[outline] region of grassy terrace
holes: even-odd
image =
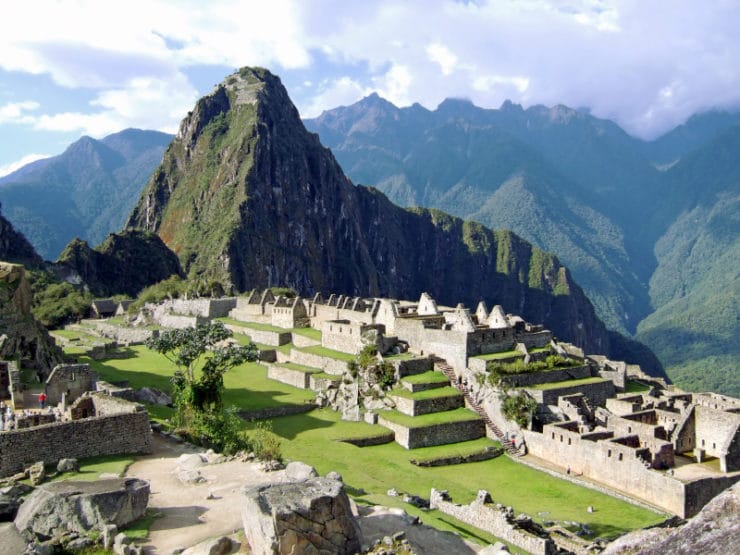
[[[290,362],[287,362],[278,364],[275,365],[306,373],[316,374],[321,372],[321,370],[317,368],[298,364]]]
[[[341,375],[327,374],[329,373],[323,372],[317,372],[313,374],[312,373],[313,378],[318,379],[322,379],[329,380],[337,382],[341,381],[342,377]]]
[[[441,372],[432,370],[422,373],[403,377],[400,380],[411,384],[442,383],[446,383],[450,380],[443,374]]]
[[[650,391],[650,386],[641,382],[634,380],[628,380],[625,389],[625,393],[642,393]]]
[[[298,350],[320,356],[345,361],[354,361],[357,356],[350,354],[334,350],[322,346],[314,346],[295,348]]]
[[[413,393],[405,389],[395,389],[390,392],[391,395],[411,399],[416,401],[421,400],[431,399],[445,397],[454,397],[462,395],[455,387],[449,386],[448,387],[444,387],[426,390]]]
[[[409,428],[419,428],[434,425],[452,422],[461,422],[474,420],[478,420],[481,418],[472,411],[464,408],[458,408],[458,409],[412,417],[396,411],[383,411],[379,412],[379,417]]]
[[[534,385],[530,386],[526,386],[527,389],[544,390],[558,389],[560,388],[590,384],[609,381],[600,377],[588,377],[588,378],[568,380]]]
[[[50,333],[52,336],[68,340],[77,340],[81,343],[91,344],[92,343],[103,343],[110,340],[107,340],[98,336],[85,333],[77,330],[60,329],[58,330],[51,330]]]
[[[292,333],[306,337],[315,340],[320,341],[322,337],[321,331],[313,328],[293,328],[291,331]]]
[[[466,456],[478,453],[489,447],[501,447],[500,443],[487,438],[481,438],[479,439],[441,446],[429,447],[414,449],[409,458],[419,462],[438,459],[443,457],[462,456]]]
[[[246,322],[227,317],[221,317],[215,319],[229,325],[261,331],[266,331],[280,333],[285,333],[290,331],[290,330],[267,324],[250,322]]]
[[[224,404],[228,406],[233,405],[239,408],[248,410],[275,407],[284,404],[302,404],[313,399],[315,395],[312,391],[299,389],[267,378],[267,369],[258,363],[245,363],[224,374],[226,390],[224,396]],[[115,382],[126,381],[134,388],[146,386],[153,387],[169,392],[171,388],[170,378],[175,370],[174,365],[163,356],[149,350],[143,346],[134,346],[118,350],[125,353],[126,357],[100,361],[96,361],[84,356],[80,357],[80,362],[90,364],[93,369],[97,371],[104,380]],[[165,417],[168,411],[160,411],[158,417]]]
[[[342,474],[349,494],[360,503],[400,507],[431,525],[483,543],[493,543],[495,538],[436,511],[425,512],[384,493],[390,488],[428,498],[431,487],[448,489],[454,500],[461,503],[470,503],[480,488],[489,490],[495,501],[514,507],[516,513],[526,512],[540,522],[544,519],[560,522],[573,521],[584,523],[599,536],[612,536],[661,522],[664,516],[515,463],[507,456],[463,466],[419,467],[410,463],[409,458],[428,459],[482,448],[493,443],[485,439],[415,450],[412,454],[396,443],[361,448],[338,441],[352,438],[375,437],[382,428],[361,422],[341,422],[339,414],[327,409],[319,409],[309,413],[273,419],[273,429],[282,439],[282,451],[287,460],[301,460],[313,466],[322,474],[334,469]],[[226,373],[226,403],[248,409],[302,402],[313,397],[313,393],[267,379],[265,367],[250,362]],[[169,379],[175,369],[164,357],[141,346],[121,350],[127,357],[96,362],[81,356],[81,362],[87,362],[109,381],[128,381],[132,387],[150,386],[170,391]],[[171,409],[160,407],[148,407],[153,418],[166,418]],[[443,413],[447,422],[456,413],[464,412],[467,417],[476,417],[472,412],[459,409]],[[589,504],[597,509],[593,514],[586,511]],[[83,466],[93,476],[95,469]],[[426,417],[416,417],[414,421],[421,421]]]
[[[479,489],[489,490],[495,502],[514,507],[515,513],[526,512],[541,523],[543,519],[555,521],[577,521],[585,524],[599,535],[611,536],[663,521],[664,516],[521,465],[504,456],[488,461],[443,467],[416,467],[408,459],[426,459],[446,456],[456,451],[476,450],[493,443],[485,439],[415,450],[411,453],[394,442],[382,445],[361,448],[335,440],[357,435],[374,435],[373,427],[363,423],[343,422],[338,414],[328,409],[321,409],[305,414],[273,419],[273,430],[283,438],[283,451],[288,460],[301,460],[313,466],[322,474],[334,470],[342,474],[349,493],[360,503],[399,507],[419,517],[426,523],[441,529],[455,532],[477,541],[491,543],[495,541],[491,536],[435,511],[424,512],[402,502],[400,498],[388,497],[385,492],[391,488],[428,498],[431,487],[448,489],[456,503],[470,503]],[[585,510],[590,504],[597,509],[593,514]]]
[[[523,358],[524,354],[519,351],[515,350],[505,351],[496,353],[492,353],[480,355],[477,355],[471,358],[486,360],[499,360],[517,357],[518,358]]]

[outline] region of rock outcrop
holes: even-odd
[[[346,178],[330,151],[322,146],[316,135],[307,131],[279,79],[264,69],[244,68],[231,75],[209,95],[199,100],[193,111],[183,120],[178,134],[165,153],[161,166],[154,172],[126,226],[156,232],[178,256],[186,272],[193,277],[216,280],[239,291],[285,284],[307,297],[319,291],[353,295],[416,298],[424,290],[442,303],[462,302],[472,307],[481,299],[501,305],[530,321],[544,324],[560,338],[583,347],[589,352],[609,352],[609,335],[586,296],[557,259],[507,231],[493,231],[477,223],[466,222],[437,210],[398,208],[376,189],[355,186]]]
[[[94,480],[92,481],[70,481],[54,482],[40,486],[30,494],[20,508],[14,522],[17,529],[26,535],[29,539],[44,540],[69,532],[84,534],[92,530],[102,531],[106,525],[112,524],[120,528],[144,516],[148,502],[150,490],[148,482],[134,478]]]
[[[183,275],[177,257],[165,246],[159,237],[153,234],[135,231],[124,231],[110,236],[100,245],[93,249],[84,241],[77,239],[70,242],[60,256],[54,267],[55,272],[63,279],[72,283],[84,285],[96,296],[106,296],[114,294],[126,294],[134,297],[145,287],[166,279],[172,275]]]
[[[254,555],[265,555],[295,553],[330,553],[340,555],[349,555],[360,552],[362,543],[360,529],[351,511],[349,499],[341,481],[319,477],[300,482],[263,486],[242,490],[243,502],[242,515],[245,534]]]
[[[5,260],[16,263],[22,264],[29,267],[37,267],[43,264],[42,258],[38,255],[33,247],[23,234],[15,230],[11,223],[0,214],[0,260]]]
[[[692,555],[702,553],[740,553],[740,485],[736,484],[713,499],[695,516],[684,525],[674,528],[657,528],[635,531],[620,538],[609,545],[602,555]]]
[[[20,358],[22,366],[35,368],[45,377],[54,366],[62,362],[62,352],[43,326],[35,320],[31,312],[32,293],[23,266],[0,261],[0,360]]]

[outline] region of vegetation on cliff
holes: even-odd
[[[265,70],[245,68],[233,74],[200,101],[184,121],[177,136],[165,153],[162,165],[154,172],[129,220],[128,227],[157,233],[176,253],[190,280],[218,280],[228,289],[243,291],[256,287],[288,285],[303,295],[323,292],[415,298],[424,290],[443,303],[463,302],[471,306],[483,299],[553,329],[559,338],[579,344],[591,352],[610,352],[610,336],[584,295],[558,260],[509,232],[497,232],[432,209],[401,210],[375,189],[355,186],[345,177],[335,159],[314,134],[307,132],[279,79]],[[645,366],[661,371],[655,358]]]

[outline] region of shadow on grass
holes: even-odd
[[[271,419],[272,425],[272,431],[279,436],[285,439],[291,440],[295,439],[297,435],[307,430],[314,430],[322,428],[330,428],[335,423],[323,419],[317,418],[309,414],[303,414],[299,415],[294,415],[283,417],[278,417]],[[249,422],[246,428],[251,429],[255,427],[255,422]]]

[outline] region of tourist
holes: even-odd
[[[41,393],[39,396],[39,400],[40,408],[43,410],[45,407],[46,402],[47,398],[45,392],[41,392]]]

